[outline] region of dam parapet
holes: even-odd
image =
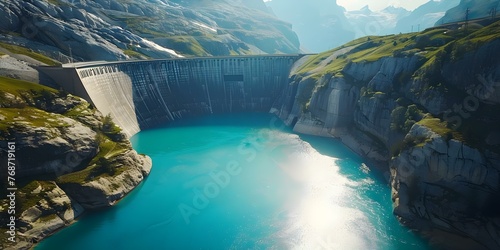
[[[104,114],[110,114],[127,135],[131,136],[143,129],[149,128],[175,120],[200,115],[223,113],[254,112],[268,112],[288,83],[290,70],[294,63],[303,55],[295,54],[293,55],[273,55],[185,58],[156,60],[106,62],[102,61],[67,64],[57,67],[41,67],[40,71],[47,74],[57,82],[65,90],[86,99]]]

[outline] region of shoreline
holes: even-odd
[[[148,173],[145,174],[143,179],[136,185],[124,195],[120,198],[114,201],[111,205],[103,207],[91,209],[85,209],[76,217],[72,221],[67,224],[66,223],[62,226],[52,231],[48,234],[44,236],[38,241],[34,242],[22,241],[17,242],[10,246],[8,246],[4,249],[25,249],[34,250],[40,243],[59,232],[73,225],[80,220],[85,216],[91,213],[98,212],[108,209],[111,209],[120,202],[138,187],[142,185],[145,181],[149,175],[152,166],[152,162],[153,161],[149,161],[150,164],[144,161],[143,168],[147,165],[150,165]],[[26,246],[22,246],[18,247],[17,245],[22,242],[26,242],[32,245]],[[146,154],[145,159],[151,159]],[[69,197],[66,191],[65,194]],[[59,215],[55,214],[57,216],[60,218]]]

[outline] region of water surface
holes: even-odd
[[[330,139],[296,135],[285,129],[280,128],[281,124],[274,116],[263,114],[241,114],[199,118],[180,122],[170,126],[141,132],[132,138],[133,147],[139,152],[150,155],[153,160],[153,169],[147,180],[115,206],[106,210],[87,214],[76,223],[42,242],[36,249],[383,249],[425,249],[429,248],[417,236],[398,224],[391,211],[390,190],[377,173],[371,172],[362,159],[334,140]]]

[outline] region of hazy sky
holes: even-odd
[[[421,5],[431,0],[337,0],[337,4],[344,7],[348,10],[358,10],[364,6],[369,5],[371,10],[380,10],[386,7],[391,5],[399,7],[403,7],[409,10],[412,10]],[[272,0],[263,0],[266,2]]]
[[[371,10],[379,10],[391,5],[398,7],[403,7],[409,10],[412,10],[421,5],[429,1],[430,0],[373,0],[337,0],[337,4],[344,7],[348,10],[357,10],[369,4]]]

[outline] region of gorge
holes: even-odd
[[[386,241],[376,246],[385,249],[411,246],[418,249],[427,247],[407,229],[416,230],[432,247],[448,249],[498,249],[500,245],[500,154],[500,49],[500,22],[494,17],[463,23],[453,23],[406,34],[362,37],[334,49],[317,54],[300,54],[298,40],[291,26],[271,15],[261,1],[222,0],[212,4],[207,1],[142,1],[103,0],[95,1],[0,1],[0,40],[0,146],[6,149],[8,141],[17,145],[17,242],[12,245],[3,233],[2,248],[26,249],[74,222],[85,211],[99,210],[117,204],[114,208],[93,213],[39,246],[49,249],[71,239],[95,242],[79,234],[99,224],[104,217],[105,231],[123,232],[109,242],[102,234],[94,238],[105,244],[117,243],[126,235],[125,219],[144,211],[152,212],[148,226],[170,230],[171,219],[159,208],[178,208],[179,200],[159,200],[165,189],[173,197],[182,197],[192,218],[208,221],[224,232],[217,218],[225,218],[226,208],[247,206],[243,193],[257,201],[252,205],[265,207],[264,197],[274,205],[297,193],[306,194],[297,209],[266,210],[262,217],[230,217],[246,223],[253,235],[245,239],[244,230],[236,229],[241,245],[215,244],[208,238],[204,238],[213,248],[237,246],[251,248],[254,240],[266,247],[273,246],[272,236],[281,236],[278,246],[287,247],[331,246],[309,237],[319,228],[334,232],[326,238],[345,242],[344,247],[367,248],[382,238]],[[212,170],[226,171],[238,188],[221,193],[227,200],[215,198],[208,200],[215,205],[203,210],[188,202],[199,193],[188,188],[205,186]],[[238,156],[239,151],[259,153],[270,162],[241,165],[244,171],[250,170],[249,178],[235,174],[239,168],[221,161]],[[263,119],[285,127],[271,133],[279,136],[280,148],[265,139],[269,130],[261,122],[260,113],[273,113]],[[262,231],[255,227],[268,214],[274,228],[290,230]],[[9,200],[1,196],[2,229],[6,229]],[[261,174],[270,169],[281,170],[300,183],[299,188],[275,172]],[[189,230],[180,226],[185,232],[186,246],[203,247],[189,240]],[[6,168],[8,156],[3,149],[0,153],[0,165]],[[154,145],[155,140],[161,140],[161,155],[147,146]],[[345,230],[339,230],[323,223],[330,220],[341,224]],[[379,229],[375,236],[368,231],[347,230],[362,227]],[[133,200],[148,201],[153,210],[138,206]],[[307,241],[280,244],[298,235]],[[470,1],[463,0],[456,10],[455,17]],[[311,170],[306,173],[290,171],[289,166]],[[235,160],[246,163],[248,153]],[[193,163],[194,171],[178,159]],[[146,242],[155,242],[147,235],[139,238]],[[152,169],[152,178],[140,185]],[[319,227],[305,229],[308,221]],[[180,225],[188,221],[180,212]],[[298,224],[279,224],[294,219]],[[194,172],[193,180],[182,174]],[[127,238],[128,247],[138,246]],[[225,123],[224,115],[235,115]],[[198,227],[198,232],[204,235],[206,228]],[[348,238],[359,245],[347,245]],[[329,138],[322,140],[305,134]],[[88,231],[91,236],[103,231]],[[274,180],[284,185],[272,186]],[[340,142],[357,154],[343,148]],[[88,61],[72,63],[73,59]],[[320,190],[330,190],[326,196]],[[330,152],[337,149],[342,155]]]
[[[231,113],[189,118],[173,121],[169,125],[141,131],[130,139],[136,150],[151,156],[154,166],[146,181],[112,208],[83,216],[77,223],[41,242],[36,249],[56,249],[63,245],[72,249],[97,249],[118,248],[123,250],[140,248],[153,249],[304,249],[329,249],[336,248],[359,249],[428,249],[427,244],[413,233],[399,224],[391,211],[390,189],[377,172],[370,170],[363,160],[337,141],[327,138],[297,135],[281,123],[275,115],[262,113]]]
[[[498,120],[490,113],[498,109],[498,86],[499,58],[493,56],[499,45],[498,40],[492,38],[500,24],[496,23],[471,31],[471,35],[448,29],[431,29],[420,33],[358,39],[335,50],[303,57],[292,66],[298,56],[272,56],[235,58],[226,58],[226,62],[212,64],[216,70],[205,70],[204,76],[198,75],[195,66],[181,79],[173,67],[162,61],[122,63],[134,66],[134,73],[125,71],[128,67],[122,65],[118,71],[106,69],[106,65],[86,65],[72,70],[81,80],[90,98],[104,99],[126,89],[127,103],[136,110],[147,109],[138,105],[153,100],[154,106],[164,106],[161,118],[174,120],[185,115],[248,111],[272,111],[297,132],[338,138],[346,145],[381,169],[392,186],[394,213],[404,224],[420,230],[438,244],[451,244],[445,240],[454,236],[461,248],[480,247],[493,249],[499,245],[497,203],[499,192]],[[172,102],[162,103],[160,97],[172,96],[167,89],[181,80],[195,88],[185,88],[200,100],[187,100],[180,104]],[[110,111],[121,126],[127,128],[134,119],[132,109],[127,112],[112,110],[117,104],[94,101],[99,109]],[[131,74],[132,82],[112,80],[115,74]],[[155,112],[141,116],[142,111],[135,113],[139,126]],[[468,36],[475,36],[474,51],[464,48],[463,42],[471,43]],[[456,102],[471,114],[457,118],[459,113]],[[95,66],[100,73],[88,77],[86,72]],[[161,72],[174,72],[175,77],[164,76],[160,81]],[[102,74],[107,75],[98,80],[85,80]],[[483,121],[481,128],[472,125],[477,120]],[[227,105],[227,98],[232,95],[234,104]],[[466,62],[472,62],[473,67],[466,71]],[[148,88],[141,79],[150,79]],[[206,81],[216,75],[217,82]],[[452,92],[454,96],[445,96],[441,93]],[[191,67],[198,63],[185,63]],[[128,115],[126,119],[119,118],[124,114]],[[438,46],[437,51],[430,46]]]

